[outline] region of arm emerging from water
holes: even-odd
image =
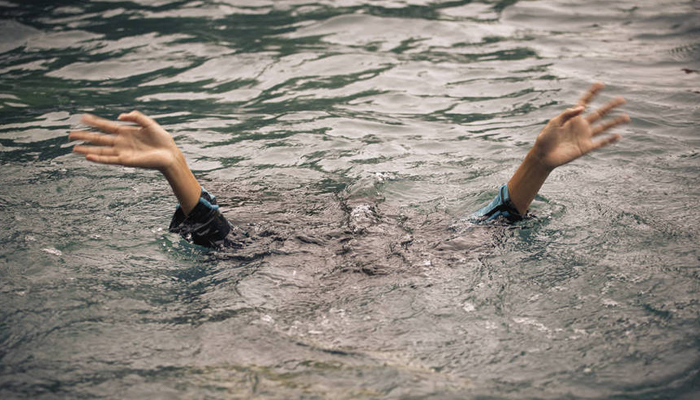
[[[89,142],[93,146],[79,145],[75,146],[73,151],[85,155],[87,160],[98,163],[118,165],[158,170],[166,177],[186,216],[190,213],[200,199],[201,187],[189,168],[182,153],[176,145],[170,134],[152,119],[137,111],[119,115],[119,121],[135,123],[139,126],[124,125],[88,114],[83,115],[82,122],[105,133],[105,134],[85,131],[74,131],[69,134],[69,139]]]
[[[174,215],[170,230],[181,234],[195,243],[210,247],[239,246],[233,238],[232,227],[219,211],[214,197],[203,190],[186,163],[184,156],[168,132],[152,119],[137,111],[119,115],[120,121],[133,123],[137,125],[125,125],[87,114],[81,119],[84,123],[102,132],[76,131],[70,133],[69,139],[84,141],[91,145],[76,145],[72,151],[85,155],[87,160],[98,163],[158,170],[165,176],[180,204]],[[591,99],[603,88],[603,84],[594,84],[581,99],[577,106],[566,110],[548,123],[538,136],[534,145],[507,185],[502,186],[497,197],[491,204],[476,212],[474,216],[491,219],[502,215],[510,220],[518,220],[526,213],[530,204],[549,175],[555,168],[579,158],[591,151],[619,141],[620,135],[599,136],[616,126],[630,121],[627,115],[619,116],[606,122],[598,122],[608,113],[625,102],[623,98],[615,98],[599,109],[586,116],[582,115]]]
[[[518,219],[526,213],[532,201],[551,172],[556,168],[577,159],[590,152],[620,140],[620,135],[616,134],[603,137],[600,136],[615,126],[631,121],[628,115],[622,115],[604,122],[599,122],[603,117],[626,101],[620,97],[614,98],[602,107],[584,116],[583,115],[591,99],[605,86],[599,82],[590,87],[575,107],[566,110],[548,123],[539,134],[532,148],[507,184],[502,187],[497,198],[489,205],[476,213],[477,216],[488,217],[503,215],[512,220]]]
[[[87,160],[98,163],[158,170],[162,173],[169,183],[180,204],[176,211],[170,226],[170,230],[178,233],[197,244],[211,247],[234,246],[234,242],[230,236],[231,226],[219,211],[214,197],[202,188],[187,165],[185,158],[168,132],[152,119],[137,111],[119,115],[119,121],[135,123],[136,125],[125,125],[88,114],[83,116],[82,122],[102,132],[74,131],[69,134],[69,139],[84,141],[92,145],[75,145],[73,152],[85,155]]]

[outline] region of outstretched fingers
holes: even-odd
[[[135,110],[131,112],[119,115],[118,119],[121,121],[133,122],[145,128],[157,123],[154,120],[138,111]]]
[[[85,124],[98,129],[104,132],[114,134],[118,134],[123,125],[101,118],[91,114],[84,114],[81,120]]]
[[[90,161],[105,164],[120,164],[120,157],[118,151],[111,147],[91,146],[78,145],[73,148],[73,152],[85,155],[87,160]]]
[[[120,158],[117,156],[98,155],[92,154],[90,154],[86,156],[86,160],[90,161],[103,164],[120,164]]]
[[[601,119],[611,111],[617,107],[621,105],[626,103],[625,99],[621,97],[618,97],[613,99],[606,104],[602,107],[594,111],[585,118],[591,124]]]
[[[73,148],[73,152],[86,155],[96,155],[113,156],[118,155],[118,152],[114,149],[110,147],[90,146],[78,145]]]
[[[593,141],[593,146],[592,150],[598,149],[619,141],[622,135],[616,134],[605,138],[603,138],[594,142]]]
[[[590,86],[586,93],[582,96],[577,104],[579,106],[587,107],[588,103],[592,100],[599,91],[605,87],[604,83],[597,82]]]
[[[115,142],[116,138],[113,136],[84,131],[74,131],[69,134],[69,140],[73,141],[74,140],[86,141],[92,144],[103,146],[113,146]]]
[[[615,118],[594,128],[593,131],[593,136],[597,136],[614,127],[618,125],[630,122],[630,117],[627,115],[623,115]]]

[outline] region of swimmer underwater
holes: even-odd
[[[76,145],[72,152],[84,154],[87,160],[97,163],[158,170],[164,175],[179,203],[170,225],[170,230],[199,245],[216,248],[238,247],[240,242],[236,239],[240,232],[232,226],[220,212],[213,196],[203,189],[187,165],[185,158],[169,133],[151,118],[136,110],[118,117],[119,121],[133,123],[137,126],[121,124],[88,114],[83,115],[82,122],[102,132],[74,131],[69,134],[69,140],[86,142],[92,145]],[[575,106],[566,110],[548,122],[536,138],[535,143],[509,181],[501,187],[496,199],[472,215],[482,220],[503,219],[512,222],[522,219],[539,190],[551,172],[556,168],[577,159],[590,152],[618,141],[621,135],[615,134],[600,137],[614,127],[631,121],[628,115],[622,115],[602,122],[603,117],[626,102],[622,97],[614,98],[600,108],[584,116],[584,112],[593,98],[605,86],[599,82],[592,85]]]

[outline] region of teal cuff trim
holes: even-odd
[[[512,204],[507,186],[508,185],[502,185],[499,189],[498,195],[486,206],[472,214],[472,218],[477,218],[483,220],[492,220],[503,217],[512,222],[518,221],[522,219],[522,217],[518,212],[516,207]]]

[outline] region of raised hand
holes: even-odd
[[[174,164],[182,156],[170,134],[152,119],[137,111],[133,111],[127,114],[121,114],[118,120],[137,123],[138,126],[124,125],[88,114],[83,115],[82,122],[103,132],[105,134],[85,131],[75,131],[70,133],[69,139],[89,142],[93,146],[79,145],[75,146],[73,151],[85,155],[87,160],[99,163],[119,165],[159,170],[163,172]]]
[[[511,201],[521,215],[525,214],[529,206],[550,173],[557,167],[572,161],[594,150],[610,144],[620,139],[620,135],[616,134],[600,138],[596,138],[613,127],[630,121],[629,116],[623,115],[603,123],[597,124],[604,116],[617,107],[625,103],[624,99],[620,97],[612,100],[602,107],[584,117],[582,114],[592,99],[605,85],[598,83],[592,85],[580,100],[577,106],[566,110],[561,114],[550,121],[539,134],[532,149],[528,153],[522,163],[508,183],[508,189]]]
[[[201,187],[189,168],[183,155],[168,132],[152,119],[137,111],[119,115],[119,121],[135,123],[139,126],[124,125],[88,114],[83,116],[82,122],[103,132],[99,133],[84,131],[74,131],[69,134],[69,139],[85,141],[93,145],[76,145],[72,151],[85,155],[87,160],[99,163],[120,165],[158,170],[166,177],[185,214],[189,213],[198,202],[201,191]]]
[[[625,103],[624,98],[618,97],[610,101],[602,107],[586,116],[581,115],[595,95],[605,86],[600,83],[593,84],[580,100],[577,106],[566,110],[561,114],[550,121],[540,133],[532,150],[535,157],[541,162],[542,166],[550,170],[574,160],[596,149],[606,146],[619,140],[621,136],[616,134],[601,138],[596,138],[615,126],[631,121],[628,115],[622,115],[603,123],[593,126],[615,108]]]

